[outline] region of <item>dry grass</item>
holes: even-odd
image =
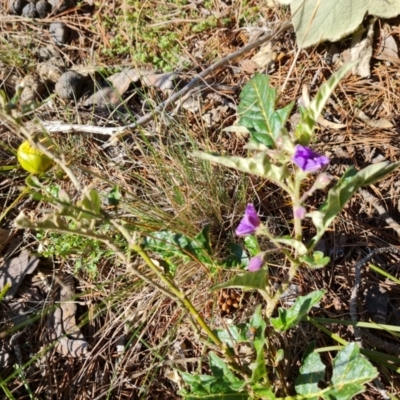
[[[58,152],[64,156],[82,184],[96,189],[105,196],[113,185],[119,185],[123,197],[119,209],[120,216],[146,235],[164,228],[193,237],[206,224],[210,224],[212,241],[216,254],[222,257],[248,199],[255,199],[261,214],[276,232],[290,233],[289,201],[271,184],[195,161],[187,155],[196,148],[242,155],[245,139],[220,130],[235,121],[234,109],[229,109],[220,122],[207,126],[201,115],[218,105],[205,95],[200,101],[201,110],[195,114],[180,108],[175,114],[170,110],[113,147],[103,151],[100,147],[104,138],[76,133],[52,135]],[[23,328],[18,343],[24,363],[35,360],[24,372],[26,381],[9,366],[0,375],[15,398],[27,398],[29,388],[36,397],[88,399],[107,398],[130,399],[174,399],[179,384],[169,379],[173,370],[193,371],[207,368],[204,358],[208,348],[201,335],[195,334],[189,320],[179,306],[126,273],[125,267],[111,257],[98,262],[96,278],[82,271],[75,275],[82,329],[91,347],[91,357],[84,359],[63,356],[52,348],[47,348],[45,322],[43,318]],[[184,67],[188,77],[247,43],[249,35],[242,27],[265,20],[286,20],[288,16],[285,10],[274,11],[253,2],[236,2],[227,8],[219,1],[206,3],[210,12],[220,16],[215,23],[187,4],[102,0],[93,8],[87,6],[64,13],[61,19],[78,32],[77,40],[57,51],[70,65],[94,65],[107,75],[108,67],[136,66]],[[351,76],[344,79],[325,111],[324,119],[345,125],[344,129],[320,128],[314,147],[330,155],[331,161],[328,171],[338,177],[349,164],[361,169],[380,155],[391,161],[399,159],[398,121],[399,107],[398,95],[399,77],[396,66],[373,60],[371,78],[365,79]],[[381,222],[360,196],[356,196],[337,219],[324,239],[325,249],[333,255],[330,266],[318,272],[301,271],[296,282],[304,294],[325,287],[327,294],[315,316],[348,320],[348,305],[354,278],[353,266],[369,249],[398,244],[397,236]],[[12,97],[15,81],[35,71],[35,50],[51,41],[43,27],[54,19],[34,21],[8,16],[0,15],[0,60],[5,66],[0,75],[2,86]],[[286,79],[287,84],[280,97],[281,106],[300,97],[303,84],[310,85],[311,96],[334,70],[325,60],[326,46],[300,51],[294,65],[295,48],[293,32],[288,32],[274,46],[284,54],[270,74],[272,85],[280,89]],[[208,287],[236,272],[220,270],[213,272],[193,261],[177,266],[176,279],[213,328],[223,328],[228,320],[221,310],[221,293],[208,294]],[[47,206],[19,196],[26,175],[22,170],[0,170],[0,211],[2,228],[9,229],[18,240],[17,251],[25,247],[37,252],[38,242],[34,234],[12,230],[12,221],[22,209],[39,218]],[[271,339],[271,346],[284,348],[288,364],[277,372],[277,379],[293,382],[301,356],[312,337],[320,347],[337,344],[312,326]],[[51,107],[44,107],[24,119],[24,123],[35,123],[35,116],[44,120],[54,119],[78,123],[121,124],[107,113],[100,115],[54,99]],[[382,202],[395,220],[400,218],[398,174],[393,174],[370,189]],[[239,90],[250,76],[238,68],[238,61],[229,68],[215,73],[209,82],[232,87],[230,94],[218,93],[225,99],[237,104]],[[130,120],[150,110],[146,98],[156,104],[166,98],[164,93],[140,87],[128,110],[122,110],[123,118]],[[0,125],[0,166],[16,166],[13,150],[21,142],[17,134]],[[40,267],[49,277],[54,272],[74,273],[74,253],[67,257],[48,260]],[[385,130],[373,128],[356,118],[356,109],[361,109],[372,119],[386,118],[394,122],[394,128]],[[260,299],[245,294],[238,313],[227,317],[243,323]],[[74,189],[61,171],[54,169],[45,176],[46,186],[59,185],[74,196]],[[395,394],[400,394],[399,374],[381,367],[383,383]],[[285,268],[280,258],[270,260],[272,282],[279,281]],[[332,325],[328,328],[345,339],[352,340],[352,333],[342,325]],[[398,260],[388,257],[377,261],[391,266],[393,275],[398,275]],[[363,285],[383,279],[365,268]],[[399,287],[388,285],[394,303],[398,308]],[[155,47],[150,58],[140,61],[140,55],[148,50],[149,43]],[[372,387],[358,399],[375,399],[377,395]],[[39,305],[38,315],[51,305],[45,298]],[[164,49],[152,35],[168,38]],[[197,33],[193,26],[205,21],[205,29]],[[392,34],[399,43],[397,28],[392,27]],[[291,384],[281,388],[281,394],[292,389]],[[3,315],[8,314],[7,304],[2,304]],[[10,242],[0,247],[4,254]],[[316,207],[320,199],[315,197],[313,201]],[[311,226],[305,235],[313,235]],[[109,213],[114,209],[103,204]],[[9,327],[3,321],[2,331]],[[118,353],[118,345],[126,346]]]

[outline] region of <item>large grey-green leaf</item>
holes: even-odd
[[[333,361],[333,372],[331,382],[332,389],[324,393],[322,396],[325,400],[350,400],[355,395],[364,391],[365,389],[364,384],[375,378],[378,374],[376,368],[365,358],[361,355],[358,345],[355,343],[350,343],[339,352]]]
[[[300,369],[300,374],[296,380],[296,385],[295,387],[298,394],[306,396],[315,395],[315,397],[311,397],[310,400],[318,400],[318,394],[321,390],[318,386],[319,382],[324,378],[326,366],[322,363],[320,355],[317,353],[311,352],[304,360]]]
[[[329,190],[328,195],[326,200],[319,210],[307,214],[312,218],[313,223],[317,230],[317,235],[313,237],[308,247],[315,245],[322,236],[322,235],[346,204],[359,188],[372,184],[376,182],[392,172],[400,166],[400,162],[391,163],[385,162],[373,164],[360,171],[356,171],[352,166],[346,171],[335,186]]]
[[[390,18],[395,17],[400,14],[400,0],[374,0],[372,1],[360,0],[292,0],[291,4],[292,20],[296,32],[298,45],[302,48],[308,47],[324,41],[330,41],[334,42],[355,31],[361,23],[367,13],[368,14],[383,18]]]

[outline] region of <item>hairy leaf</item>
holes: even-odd
[[[344,207],[347,202],[359,188],[373,183],[386,176],[400,166],[400,162],[389,164],[386,161],[381,163],[373,164],[357,172],[352,166],[347,170],[335,186],[329,190],[327,199],[319,210],[312,212],[308,214],[311,218],[317,230],[317,235],[312,238],[310,245],[313,246],[322,236],[325,231],[330,225],[334,219]]]
[[[316,394],[322,390],[318,387],[318,383],[324,378],[326,366],[322,362],[319,354],[312,352],[305,357],[305,358],[300,369],[300,374],[296,380],[295,388],[297,393],[301,395],[304,395],[311,400],[317,400],[319,396],[311,397],[307,397],[310,395]]]
[[[212,251],[209,239],[209,226],[205,226],[194,239],[188,237],[182,234],[178,234],[171,231],[165,230],[155,232],[145,238],[143,242],[143,247],[146,249],[151,250],[161,255],[166,262],[171,266],[173,272],[176,268],[173,259],[175,257],[185,261],[191,258],[196,259],[205,264],[212,265],[213,261],[211,256]]]
[[[307,146],[311,140],[318,117],[320,116],[327,101],[340,81],[351,68],[354,65],[351,63],[344,66],[330,77],[319,89],[317,94],[311,102],[308,108],[302,111],[301,119],[296,128],[295,135],[297,137],[300,144]]]
[[[267,178],[276,183],[282,182],[288,174],[287,166],[282,165],[278,165],[271,163],[269,156],[266,152],[261,152],[253,157],[244,158],[236,156],[220,156],[196,151],[192,153],[192,155],[199,158],[232,168],[244,172],[253,174],[263,178]]]
[[[360,353],[360,349],[356,343],[350,343],[339,352],[333,361],[333,372],[331,381],[332,389],[322,394],[322,397],[326,400],[348,400],[357,394],[365,391],[364,384],[377,377],[378,373],[375,367],[365,358]]]
[[[265,346],[265,337],[266,323],[263,318],[261,314],[261,306],[258,306],[252,317],[250,321],[251,329],[255,330],[254,331],[254,338],[253,342],[254,348],[256,352],[256,359],[252,366],[252,375],[249,383],[256,383],[267,376],[267,371],[266,366],[264,346]]]
[[[400,14],[400,0],[375,0],[371,1],[359,0],[337,0],[333,1],[325,0],[292,0],[291,5],[292,20],[296,33],[298,45],[302,48],[312,46],[324,41],[328,41],[335,42],[355,31],[359,26],[367,14],[382,18],[393,18]]]
[[[295,102],[292,102],[282,109],[275,111],[275,104],[277,99],[276,90],[270,86],[269,76],[257,73],[244,87],[240,95],[241,100],[238,106],[239,118],[239,126],[247,128],[250,133],[253,142],[262,144],[268,147],[274,147],[275,141],[278,137],[288,118]]]
[[[213,286],[210,290],[213,291],[226,288],[234,288],[232,287],[247,289],[256,289],[265,290],[267,282],[268,272],[262,268],[261,270],[254,272],[248,272],[241,274],[236,275],[231,279],[227,281]]]
[[[299,296],[296,300],[294,305],[288,309],[279,308],[279,317],[275,318],[271,318],[271,322],[274,328],[280,331],[285,331],[296,325],[300,322],[301,318],[305,316],[315,304],[317,304],[325,293],[325,290],[320,290],[318,291],[314,291],[305,296]]]
[[[307,252],[307,248],[301,241],[294,239],[289,236],[286,236],[282,237],[278,237],[272,240],[274,242],[286,245],[292,247],[300,256],[306,254]]]

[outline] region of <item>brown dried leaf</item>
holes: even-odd
[[[89,352],[89,345],[77,325],[75,316],[76,312],[76,305],[74,301],[75,292],[73,280],[73,276],[62,276],[60,280],[61,289],[60,290],[60,306],[56,308],[54,312],[48,317],[47,324],[48,327],[52,333],[53,340],[57,340],[58,342],[55,347],[57,351],[66,356],[75,357],[79,357],[87,355]]]
[[[389,129],[393,128],[393,125],[389,120],[385,119],[374,120],[370,118],[362,111],[358,109],[356,109],[356,118],[357,118],[365,123],[369,126],[374,128],[385,129]]]
[[[259,65],[254,61],[247,59],[239,61],[239,65],[243,72],[247,73],[252,74],[259,68]]]
[[[373,43],[374,27],[375,19],[370,22],[367,28],[367,35],[363,38],[365,32],[360,30],[360,31],[355,33],[352,39],[350,54],[350,61],[356,61],[356,65],[352,68],[352,73],[358,75],[362,77],[368,77],[370,74],[370,62],[373,52],[372,47]]]
[[[251,61],[255,62],[258,66],[260,68],[264,68],[268,67],[275,61],[276,57],[276,53],[272,50],[272,46],[271,42],[267,43],[261,47],[257,54],[252,57]]]
[[[39,261],[37,257],[33,256],[32,257],[28,251],[22,251],[17,258],[15,257],[9,260],[2,265],[0,271],[0,290],[7,284],[11,285],[4,299],[9,300],[14,297],[26,274],[32,274],[38,265]]]
[[[395,63],[399,63],[400,61],[398,54],[398,47],[396,42],[392,35],[390,35],[385,37],[381,40],[379,48],[374,58],[385,61],[387,61]]]

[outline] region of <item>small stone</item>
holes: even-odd
[[[50,13],[52,8],[50,4],[46,1],[48,0],[41,0],[36,3],[36,9],[39,16],[39,18],[46,18],[49,13]]]
[[[23,8],[26,6],[27,2],[27,0],[9,0],[8,3],[10,13],[18,15],[21,15],[22,13]]]
[[[33,75],[27,75],[23,80],[23,84],[24,88],[22,92],[19,100],[21,105],[26,105],[35,101],[39,99],[44,93],[45,89],[45,85],[39,80],[37,76]]]
[[[64,23],[60,22],[55,22],[51,23],[49,28],[49,32],[56,45],[60,46],[66,44],[68,41],[70,34],[70,29]]]
[[[83,86],[86,79],[84,76],[75,71],[68,71],[62,74],[60,78],[56,84],[55,89],[56,94],[61,98],[65,100],[77,100],[80,96],[82,92]]]
[[[37,18],[38,16],[38,14],[35,6],[33,3],[29,3],[23,8],[22,12],[22,16],[28,18]]]
[[[52,8],[52,12],[56,14],[59,13],[63,12],[70,8],[74,7],[75,3],[73,0],[49,0],[49,2]]]

